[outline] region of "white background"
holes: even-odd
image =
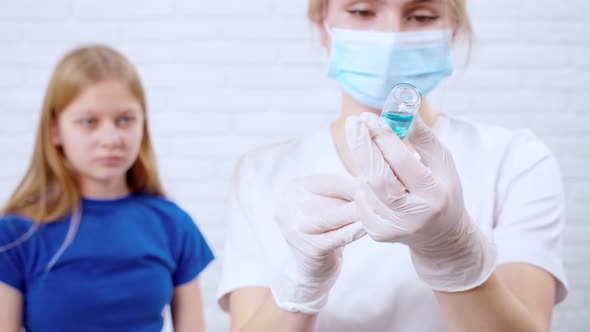
[[[337,116],[339,95],[337,86],[325,77],[325,55],[318,46],[313,27],[305,21],[305,0],[251,0],[247,1],[161,0],[0,0],[0,201],[4,201],[13,190],[29,161],[43,93],[53,66],[66,51],[82,43],[105,42],[121,50],[136,64],[147,88],[151,126],[164,183],[172,197],[191,213],[220,257],[226,228],[224,201],[234,163],[240,154],[260,144],[290,136],[308,133]],[[490,0],[469,2],[477,37],[471,61],[433,95],[438,110],[511,127],[530,127],[554,150],[561,164],[567,191],[568,226],[566,231],[564,256],[571,289],[568,299],[557,307],[553,331],[590,331],[590,151],[590,105],[590,2],[586,0]],[[228,331],[228,318],[218,309],[214,297],[220,266],[218,260],[202,275],[208,331]]]

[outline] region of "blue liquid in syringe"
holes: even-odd
[[[404,139],[409,133],[414,115],[406,113],[384,113],[381,115],[387,125],[397,134],[400,139]]]

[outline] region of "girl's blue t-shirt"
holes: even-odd
[[[75,238],[51,268],[47,270],[48,264],[64,242],[70,225],[70,216],[56,222],[40,226],[26,241],[11,249],[0,251],[0,281],[20,291],[24,299],[23,318],[24,326],[28,332],[109,331],[161,331],[163,324],[163,309],[171,302],[174,288],[194,280],[214,258],[211,249],[190,216],[175,204],[161,197],[142,194],[132,194],[123,198],[112,200],[83,200],[81,221]],[[0,247],[16,241],[29,231],[33,225],[31,221],[19,216],[10,215],[0,218]]]

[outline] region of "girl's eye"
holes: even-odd
[[[126,125],[129,124],[135,120],[135,117],[125,116],[118,119],[118,124],[122,125]]]
[[[83,118],[85,119],[81,119],[80,122],[83,126],[91,126],[96,124],[96,119],[90,118]]]

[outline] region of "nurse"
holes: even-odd
[[[233,331],[548,331],[554,305],[565,298],[567,287],[561,256],[561,239],[565,221],[561,173],[552,152],[528,130],[509,130],[456,118],[428,105],[428,96],[442,79],[452,74],[450,48],[460,34],[471,34],[464,0],[387,0],[381,1],[309,0],[309,18],[317,27],[330,58],[328,72],[342,87],[342,108],[339,118],[315,134],[262,147],[243,156],[236,169],[222,275],[218,291],[219,305],[230,314]],[[399,83],[412,83],[425,96],[410,135],[402,142],[378,116],[392,87]]]

